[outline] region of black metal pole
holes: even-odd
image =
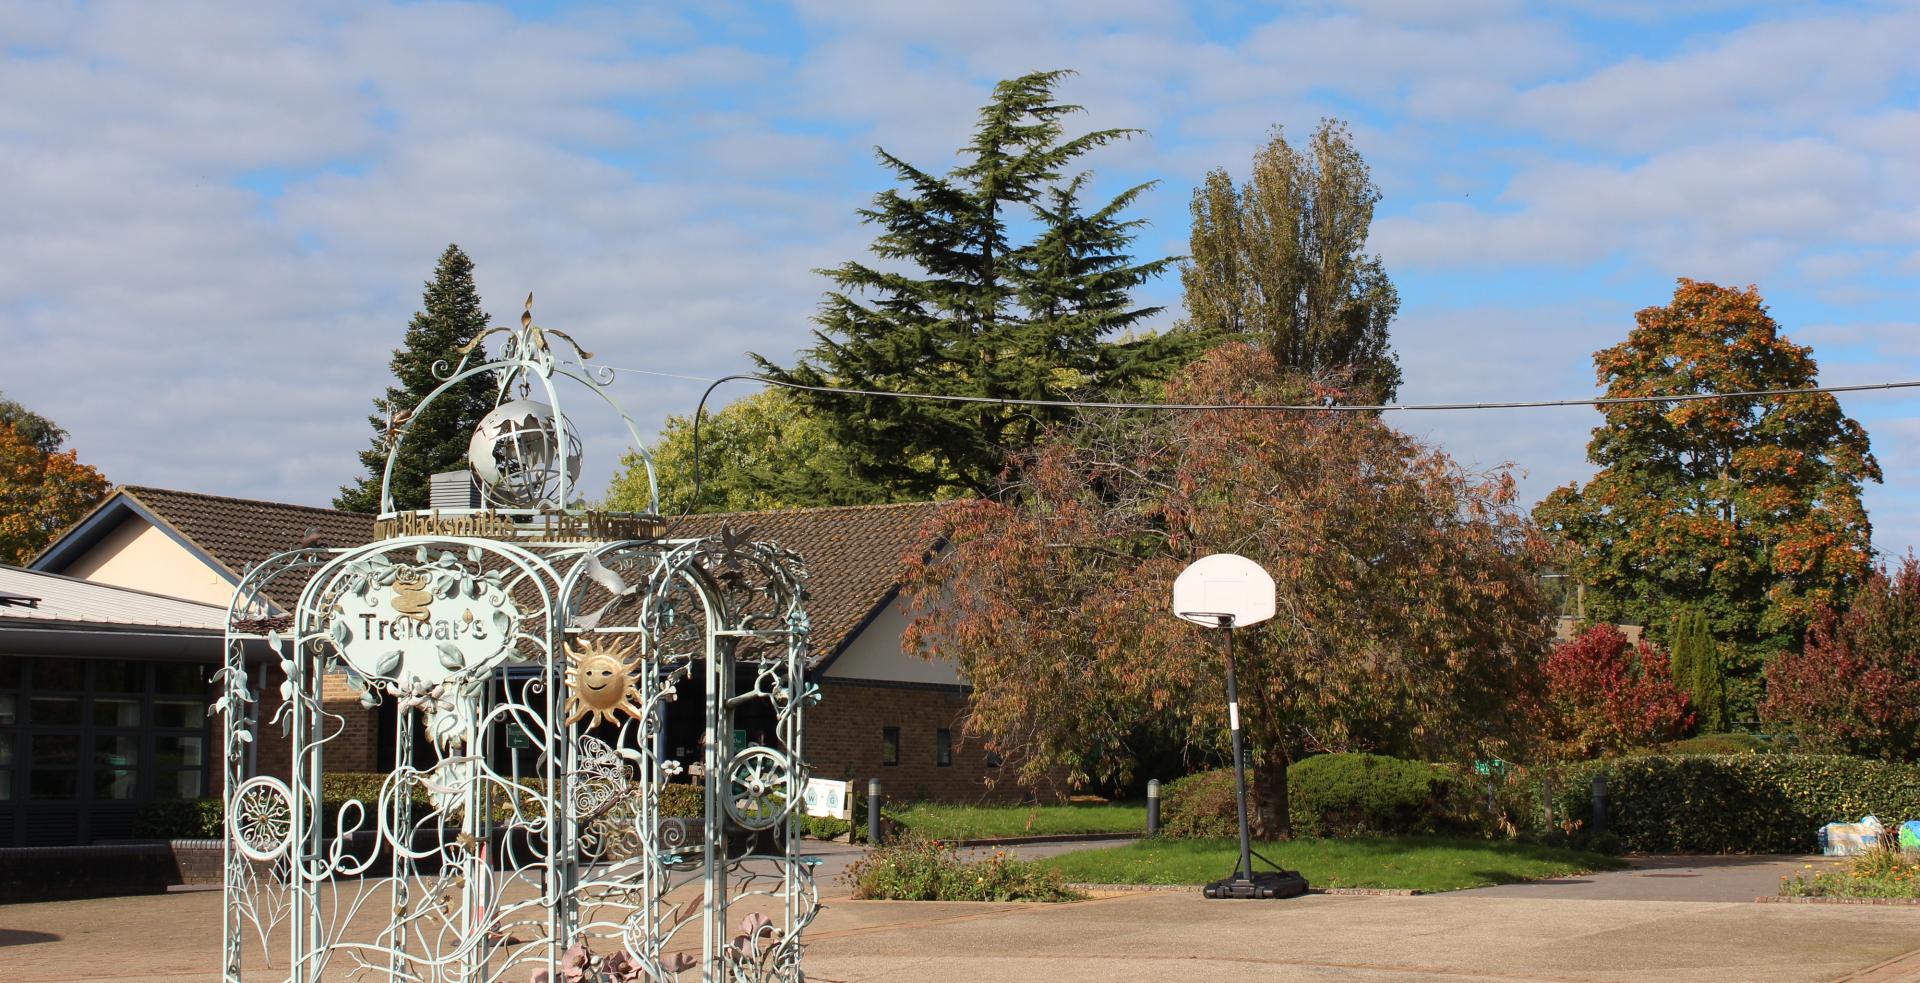
[[[1236,880],[1251,880],[1252,876],[1248,798],[1245,771],[1244,742],[1240,726],[1233,644],[1233,616],[1224,614],[1220,619],[1225,632],[1226,658],[1226,680],[1238,805],[1239,856]]]
[[[882,837],[882,816],[881,812],[882,792],[881,781],[877,778],[872,778],[868,784],[867,818],[868,824],[868,841],[871,846],[877,847],[881,845]]]
[[[1147,785],[1147,793],[1146,836],[1155,837],[1159,835],[1161,826],[1161,792],[1159,779],[1151,779]]]

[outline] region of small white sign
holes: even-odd
[[[809,816],[847,820],[851,820],[851,800],[852,782],[810,778],[803,790],[804,813]]]
[[[1173,611],[1180,618],[1209,627],[1222,627],[1221,616],[1229,616],[1233,627],[1243,627],[1270,619],[1276,612],[1276,585],[1270,574],[1251,559],[1232,554],[1213,554],[1195,561],[1178,576],[1173,586]]]

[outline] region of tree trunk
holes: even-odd
[[[1291,838],[1292,832],[1288,802],[1288,779],[1287,770],[1293,756],[1285,749],[1275,749],[1258,756],[1249,777],[1249,816],[1253,837],[1262,840],[1286,840]]]

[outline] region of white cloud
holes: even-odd
[[[1520,170],[1488,207],[1434,203],[1376,222],[1376,242],[1390,261],[1430,267],[1455,267],[1517,263],[1579,265],[1621,258],[1658,271],[1741,282],[1767,279],[1807,252],[1883,243],[1903,236],[1915,201],[1912,189],[1889,179],[1889,163],[1822,137],[1800,137],[1771,142],[1734,140],[1684,146],[1631,165],[1548,161]]]
[[[870,235],[852,211],[888,181],[868,155],[876,143],[935,170],[951,161],[995,79],[1042,68],[1076,68],[1059,95],[1089,108],[1068,127],[1142,126],[1151,133],[1090,156],[1105,191],[1147,177],[1165,182],[1143,201],[1140,252],[1185,252],[1187,191],[1213,165],[1240,173],[1273,124],[1304,135],[1321,115],[1346,116],[1389,199],[1374,236],[1409,301],[1396,331],[1409,401],[1564,395],[1592,390],[1590,352],[1614,341],[1672,274],[1766,284],[1769,297],[1828,298],[1808,333],[1831,380],[1920,371],[1903,271],[1920,270],[1920,194],[1911,181],[1920,125],[1911,97],[1911,11],[1780,19],[1682,41],[1676,51],[1577,37],[1563,11],[1499,0],[1322,2],[1229,15],[1155,2],[801,3],[790,16],[716,5],[692,21],[670,4],[525,16],[478,4],[342,2],[302,5],[0,4],[0,215],[1,387],[72,429],[82,454],[118,479],[321,503],[353,472],[369,404],[435,255],[452,240],[473,254],[487,307],[505,321],[531,288],[542,321],[574,332],[608,364],[710,376],[743,368],[747,349],[784,359],[806,342],[823,266],[860,254]],[[1529,495],[1582,475],[1590,410],[1519,416],[1475,414],[1396,421],[1472,463],[1521,463]],[[698,384],[628,373],[616,388],[645,428],[696,399]],[[1863,402],[1892,471],[1920,467],[1900,450],[1910,406]],[[619,449],[607,421],[584,416],[595,488]],[[1903,490],[1876,490],[1875,509],[1911,506]],[[1178,303],[1172,279],[1145,290],[1142,300]]]
[[[1542,85],[1519,94],[1511,106],[1512,119],[1526,128],[1583,145],[1646,152],[1696,140],[1738,134],[1774,134],[1820,123],[1834,115],[1888,95],[1900,81],[1915,77],[1914,46],[1920,35],[1920,11],[1908,9],[1867,16],[1851,13],[1763,22],[1704,42],[1668,59],[1631,56],[1578,79]]]

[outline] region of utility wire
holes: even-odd
[[[751,381],[792,390],[857,396],[1010,406],[1191,412],[1200,411],[1331,412],[1444,411],[1545,408],[1687,402],[1721,399],[1759,398],[1920,388],[1920,380],[1832,386],[1662,395],[1578,398],[1553,400],[1409,404],[1346,404],[1331,400],[1312,404],[1269,404],[1164,403],[1029,399],[939,394],[810,385],[782,381],[750,373],[732,374],[709,380],[691,376],[643,369],[609,366],[616,371],[710,383],[697,404],[693,419],[694,487],[692,502],[698,502],[702,483],[701,460],[701,425],[707,401],[718,387],[730,381]]]
[[[713,379],[613,366],[613,370],[710,383],[695,411],[696,424],[707,399],[718,386],[731,381],[751,381],[794,390],[858,396],[1014,406],[1101,409],[1187,411],[1226,410],[1284,412],[1330,411],[1359,412],[1476,410],[1594,406],[1748,398],[1920,388],[1920,380],[1834,386],[1660,395],[1576,398],[1552,400],[1440,403],[1351,404],[1336,402],[1294,404],[1240,403],[1170,403],[1032,399],[941,394],[810,385],[786,382],[752,374],[732,374]]]

